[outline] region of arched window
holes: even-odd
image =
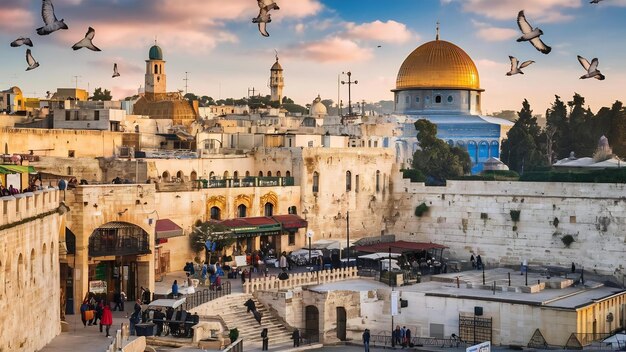
[[[276,172],[276,177],[281,177],[281,172],[279,171]]]
[[[162,174],[162,180],[165,182],[169,182],[170,180],[170,175],[168,171],[164,171]]]
[[[223,179],[227,179],[229,177],[229,173],[228,171],[224,171],[223,175]]]
[[[435,98],[435,103],[441,103],[442,101],[442,97],[439,95],[438,94]]]
[[[245,177],[250,177],[250,172],[248,171],[245,172]]]
[[[182,171],[178,171],[176,175],[178,181],[178,178],[181,182],[184,181],[184,173]]]
[[[215,178],[215,174],[212,170],[209,174],[209,179],[213,179]]]
[[[191,182],[192,181],[198,180],[197,179],[197,173],[196,171],[192,171],[190,175]]]
[[[352,176],[350,171],[347,171],[346,174],[346,192],[348,192],[352,190]]]
[[[50,255],[50,265],[51,271],[54,271],[55,266],[56,268],[55,257],[55,247],[53,242],[51,242],[50,247],[51,252]]]
[[[312,191],[313,193],[317,193],[319,190],[319,176],[318,172],[314,172],[313,175],[313,180]]]
[[[290,206],[288,209],[288,214],[297,214],[297,210],[296,206]]]
[[[158,74],[158,66],[156,63],[154,66],[154,74]]]
[[[415,98],[415,102],[418,103],[420,102],[420,97],[419,96]]]
[[[244,204],[240,204],[237,209],[238,214],[238,217],[246,217],[247,215],[247,208]]]
[[[270,171],[267,172],[267,177],[272,177],[272,172]]]
[[[29,265],[30,275],[30,281],[33,285],[35,282],[35,251],[36,250],[32,249],[30,255],[30,261]]]
[[[233,177],[236,181],[239,177],[239,175],[238,171],[234,171],[233,176]]]
[[[42,253],[41,262],[42,266],[41,271],[42,274],[46,273],[46,264],[47,248],[45,242],[42,247]]]
[[[355,192],[357,192],[358,194],[359,190],[360,181],[360,177],[357,173],[357,175],[355,175]]]
[[[286,177],[291,177],[291,175],[290,171],[286,171]]]
[[[452,95],[449,95],[447,98],[448,103],[452,103],[453,101],[454,100]]]
[[[273,212],[274,206],[272,203],[267,202],[264,206],[264,216],[273,216]]]
[[[478,146],[478,157],[479,161],[483,161],[488,159],[489,157],[489,143],[486,141],[481,141]]]
[[[376,172],[375,184],[376,192],[379,192],[380,190],[380,172],[378,169]]]
[[[469,141],[467,144],[467,150],[469,155],[472,162],[472,163],[476,163],[477,161],[477,151],[478,153],[477,143],[473,141]]]
[[[258,177],[263,177],[263,173],[264,172],[260,171],[259,170]]]
[[[498,141],[492,141],[490,145],[490,157],[493,157],[498,158],[500,155],[499,145]]]
[[[213,220],[221,220],[221,210],[219,207],[213,206],[210,210],[210,218]]]
[[[24,279],[24,260],[22,254],[20,253],[18,257],[17,279],[18,289],[22,289],[23,288],[23,284],[22,280]]]

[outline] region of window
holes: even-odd
[[[268,203],[265,204],[264,209],[264,216],[268,216],[269,217],[273,216],[273,210],[274,206],[273,204],[268,202]]]
[[[233,177],[236,181],[239,177],[239,175],[238,171],[234,171]]]
[[[65,112],[65,120],[68,121],[70,120],[71,116],[71,111],[67,110]]]
[[[416,97],[415,100],[416,103],[419,103],[420,101],[420,97]]]
[[[314,172],[313,175],[313,184],[312,189],[313,193],[317,193],[319,190],[319,176],[318,172]]]
[[[154,74],[158,74],[158,66],[156,63],[154,66]]]
[[[453,98],[450,94],[447,98],[448,103],[452,103],[454,99]]]
[[[350,192],[352,189],[352,178],[351,173],[352,172],[348,171],[346,173],[346,192]]]
[[[376,192],[379,192],[380,190],[380,171],[378,170],[376,171],[376,175],[375,182]]]
[[[479,105],[480,103],[480,97],[478,94],[476,97],[476,105]]]
[[[288,209],[288,214],[297,214],[297,210],[296,206],[290,206]]]
[[[289,232],[288,237],[288,245],[290,246],[294,246],[295,244],[295,233],[293,232]]]
[[[281,172],[279,171],[276,172],[276,177],[281,177]]]
[[[210,209],[210,218],[213,220],[220,220],[221,218],[221,209],[215,206]]]
[[[271,171],[268,171],[267,173],[267,177],[272,177],[272,175]]]
[[[229,173],[228,171],[224,171],[223,175],[223,179],[227,179],[229,177]]]
[[[237,209],[237,213],[238,217],[246,217],[247,215],[247,208],[244,204],[240,204]]]
[[[291,175],[290,171],[286,171],[286,177],[291,177]]]
[[[259,170],[258,177],[263,177],[263,173],[264,172],[260,171]]]
[[[245,177],[250,177],[250,172],[248,171],[245,172]]]
[[[99,110],[95,110],[94,113],[94,121],[99,121],[100,119],[100,112]]]
[[[359,175],[356,175],[355,178],[355,192],[359,193]]]
[[[442,101],[442,97],[439,95],[438,94],[435,98],[435,103],[441,103]]]
[[[75,157],[75,151],[73,150],[69,150],[68,153],[68,157],[73,158]]]

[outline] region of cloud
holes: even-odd
[[[552,22],[561,22],[571,20],[574,16],[563,14],[562,11],[566,9],[572,9],[581,7],[581,0],[479,0],[449,0],[442,3],[459,3],[464,11],[499,20],[507,20],[516,18],[517,14],[520,10],[525,10],[526,14],[533,17],[529,19],[531,23]]]
[[[34,17],[31,12],[27,9],[21,8],[17,6],[12,7],[7,7],[0,10],[0,31],[5,32],[17,32],[26,29],[32,28],[34,25]]]
[[[294,26],[294,28],[295,32],[299,34],[303,33],[305,29],[305,25],[303,23],[299,23]]]
[[[473,20],[472,21],[473,25],[478,28],[476,35],[480,38],[484,40],[492,42],[499,41],[503,41],[511,39],[517,37],[519,32],[516,30],[510,28],[506,28],[491,26],[490,24]]]
[[[96,67],[102,70],[109,70],[112,74],[113,70],[113,64],[117,63],[120,74],[129,74],[133,73],[136,74],[140,74],[144,72],[145,68],[124,58],[117,56],[119,57],[107,58],[101,58],[94,60],[88,61],[89,65]]]
[[[288,48],[285,52],[285,56],[290,57],[325,63],[332,62],[352,62],[365,61],[369,59],[373,56],[371,48],[364,48],[360,46],[354,41],[336,36],[332,36],[320,40],[299,44]]]
[[[389,43],[401,44],[416,40],[417,36],[408,29],[405,24],[390,20],[384,22],[377,20],[372,22],[360,24],[350,23],[346,24],[347,31],[345,33],[346,36],[350,38],[384,42]]]

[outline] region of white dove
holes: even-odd
[[[274,9],[278,10],[279,8],[276,3],[272,0],[256,0],[259,7],[259,13],[257,17],[252,19],[252,22],[258,24],[259,31],[263,37],[267,37],[270,35],[267,31],[267,23],[271,23],[271,16],[269,13],[270,10]]]
[[[517,39],[517,42],[528,41],[539,51],[545,54],[547,54],[551,51],[551,47],[547,46],[540,38],[543,33],[542,29],[532,27],[525,18],[524,12],[523,10],[518,13],[517,22],[519,27],[523,34],[520,38]]]
[[[26,45],[32,47],[33,45],[33,44],[30,38],[18,37],[20,38],[18,38],[12,42],[10,44],[11,47],[18,47],[22,45]]]
[[[119,77],[120,75],[118,71],[118,68],[117,63],[114,63],[113,69],[114,73],[113,72],[112,78]]]
[[[521,69],[526,67],[535,62],[531,60],[529,60],[522,62],[518,67],[518,59],[512,56],[509,56],[511,64],[511,70],[505,74],[509,76],[516,74],[523,74],[525,73],[521,71]]]
[[[42,17],[45,25],[37,29],[37,33],[40,35],[47,35],[56,31],[60,29],[69,29],[62,18],[59,22],[56,17],[54,12],[54,8],[51,0],[42,0]]]
[[[74,50],[78,50],[84,47],[93,51],[101,51],[100,49],[95,46],[92,42],[93,39],[95,35],[95,30],[91,27],[89,27],[87,32],[84,38],[72,46],[73,51]]]
[[[578,59],[580,63],[587,72],[586,74],[580,77],[580,79],[596,78],[596,79],[600,80],[604,80],[605,76],[597,69],[598,64],[598,60],[599,59],[595,58],[591,61],[591,63],[585,58],[579,55],[578,54]]]
[[[27,49],[26,54],[26,60],[29,66],[28,67],[26,70],[27,71],[34,69],[40,66],[39,65],[39,64],[33,57],[30,49]]]

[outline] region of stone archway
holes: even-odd
[[[311,305],[305,307],[305,329],[302,335],[305,339],[309,340],[310,343],[316,342],[320,342],[319,329],[319,312],[318,307]]]
[[[215,207],[219,209],[220,211],[220,216],[223,217],[227,217],[228,214],[224,214],[227,208],[226,205],[226,197],[224,196],[211,196],[207,201],[206,207],[207,211],[206,217],[208,219],[212,218],[212,214],[211,209]]]
[[[278,206],[278,197],[276,193],[272,191],[271,191],[260,197],[260,201],[259,208],[263,210],[265,210],[267,206],[268,203],[272,205],[272,212],[277,214],[279,213]]]
[[[337,338],[341,341],[346,341],[347,337],[346,338],[347,316],[346,309],[343,307],[336,307],[336,312],[337,320],[336,324],[337,328],[336,327]]]

